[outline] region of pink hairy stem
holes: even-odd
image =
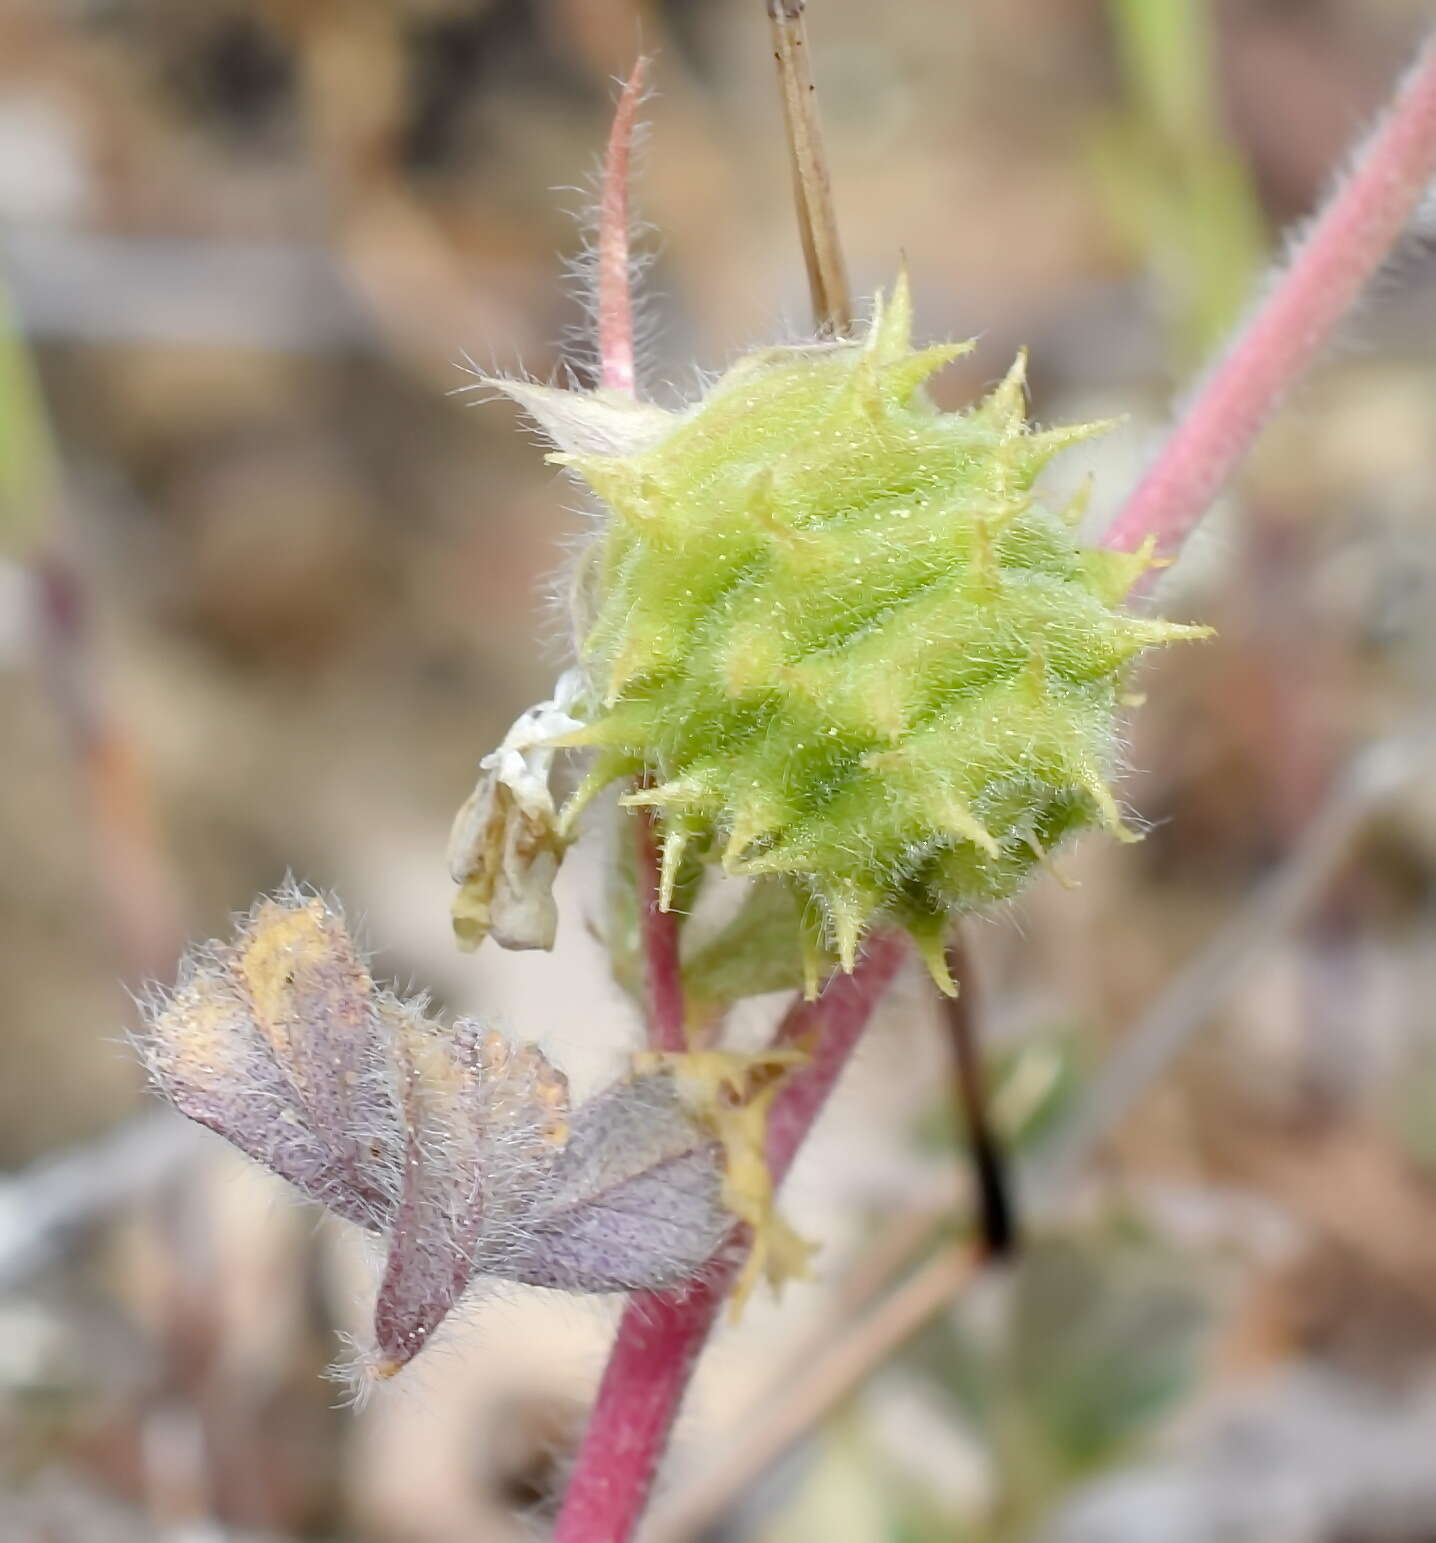
[[[1104,535],[1104,546],[1131,552],[1152,536],[1159,553],[1175,554],[1200,519],[1287,390],[1307,368],[1396,243],[1436,171],[1436,35],[1431,36],[1400,87],[1388,111],[1253,316],[1195,394],[1164,445]]]
[[[600,194],[598,230],[597,328],[601,386],[631,396],[637,395],[630,273],[630,218],[629,185],[637,110],[641,97],[648,61],[640,55],[621,91],[607,142]],[[660,906],[660,870],[654,817],[642,809],[635,816],[636,870],[641,948],[644,962],[649,1044],[654,1050],[675,1052],[686,1049],[684,997],[681,972],[679,918]]]
[[[636,381],[629,251],[629,181],[636,116],[648,62],[640,55],[622,89],[611,128],[605,158],[600,197],[598,237],[597,322],[601,386],[630,395],[636,394]]]
[[[741,1233],[697,1281],[675,1293],[635,1293],[625,1309],[553,1535],[554,1543],[623,1543],[632,1536],[644,1509],[691,1375],[746,1251]],[[877,1003],[898,970],[907,950],[901,936],[887,933],[874,935],[851,975],[834,974],[815,1002],[795,1004],[778,1028],[775,1043],[810,1043],[811,1059],[787,1079],[773,1105],[767,1129],[767,1158],[775,1183],[781,1181],[851,1055]]]

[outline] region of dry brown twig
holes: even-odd
[[[767,0],[794,181],[794,197],[816,328],[820,334],[843,336],[850,331],[853,320],[851,296],[839,238],[809,56],[804,18],[805,0]]]

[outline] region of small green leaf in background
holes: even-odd
[[[1048,1236],[1030,1240],[1005,1279],[990,1276],[978,1307],[975,1296],[961,1301],[950,1319],[918,1337],[905,1356],[906,1364],[936,1380],[989,1445],[993,1472],[1001,1477],[1002,1490],[979,1532],[986,1543],[1020,1543],[1073,1485],[1126,1458],[1195,1386],[1212,1318],[1208,1294],[1191,1260],[1113,1220],[1081,1238]]]
[[[1020,1042],[995,1048],[985,1055],[992,1129],[1006,1148],[1015,1154],[1029,1150],[1060,1124],[1084,1086],[1089,1069],[1090,1037],[1080,1025],[1059,1024],[1026,1031]],[[949,1150],[961,1131],[947,1088],[937,1088],[916,1122],[915,1138],[921,1151],[932,1152]]]
[[[1029,1415],[1032,1426],[1068,1471],[1081,1472],[1111,1460],[1164,1413],[1192,1383],[1208,1317],[1200,1290],[1192,1284],[1190,1264],[1150,1244],[1107,1239],[1096,1242],[1050,1238],[1029,1249],[1017,1274],[1009,1363],[1012,1391]]]
[[[684,966],[685,985],[696,1012],[747,997],[803,987],[802,960],[798,944],[802,903],[792,887],[778,880],[762,879],[753,882],[749,893],[736,916],[709,941],[698,948]]]

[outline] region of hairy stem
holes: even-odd
[[[678,1293],[636,1293],[626,1306],[554,1532],[554,1543],[624,1543],[632,1535],[645,1506],[688,1382],[745,1252],[745,1240],[739,1235],[698,1281]],[[781,1181],[842,1071],[875,1006],[900,965],[906,946],[896,934],[875,935],[851,975],[835,974],[815,1002],[797,1004],[786,1016],[777,1034],[778,1042],[812,1042],[811,1059],[786,1082],[773,1107],[767,1130],[767,1157],[775,1182]]]
[[[598,238],[597,325],[601,386],[631,395],[636,393],[636,377],[629,252],[629,178],[636,117],[648,61],[640,55],[622,89],[615,112],[606,152],[600,199]]]
[[[635,1293],[625,1309],[554,1531],[554,1543],[626,1543],[640,1520],[694,1368],[747,1251],[748,1239],[741,1227],[700,1278],[675,1293]],[[851,975],[835,974],[813,1003],[795,1003],[778,1028],[774,1043],[809,1047],[810,1059],[786,1081],[771,1107],[766,1134],[766,1157],[775,1186],[781,1182],[905,954],[899,935],[874,935]],[[852,309],[838,244],[801,23],[801,0],[772,0],[770,7],[794,166],[799,216],[818,326],[829,333],[847,330]],[[627,175],[642,60],[623,90],[609,143],[600,213],[599,341],[602,385],[633,393],[632,319],[627,256]],[[659,856],[652,817],[645,812],[637,822],[641,933],[646,972],[650,1044],[659,1049],[685,1049],[684,1007],[676,915],[660,910]]]
[[[641,952],[644,963],[649,1046],[656,1051],[679,1052],[688,1048],[685,1026],[686,1014],[680,952],[680,935],[677,912],[661,909],[660,859],[655,817],[649,808],[634,810],[633,821],[636,845],[636,872]]]
[[[598,224],[597,337],[601,386],[629,396],[636,395],[636,382],[630,261],[630,211],[629,186],[636,121],[648,60],[640,55],[622,88],[608,139],[601,186]],[[656,826],[652,813],[644,809],[635,814],[636,871],[641,949],[644,963],[649,1045],[655,1050],[677,1052],[686,1048],[685,1009],[681,971],[679,917],[662,908]]]
[[[1150,536],[1162,554],[1178,551],[1288,389],[1307,368],[1392,249],[1436,171],[1436,37],[1427,42],[1385,116],[1247,324],[1198,390],[1158,455],[1104,535],[1106,547],[1134,551]]]

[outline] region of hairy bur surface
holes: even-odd
[[[315,1201],[383,1238],[388,1252],[375,1310],[373,1373],[388,1376],[408,1362],[477,1278],[494,1278],[583,1292],[666,1288],[693,1278],[719,1249],[735,1220],[723,1203],[723,1165],[712,1135],[690,1115],[666,1071],[633,1076],[571,1109],[565,1079],[534,1046],[519,1047],[468,1019],[446,1026],[374,985],[338,913],[327,901],[292,890],[257,904],[229,943],[211,943],[191,957],[177,990],[151,1002],[141,1050],[157,1087],[182,1113],[218,1132]]]
[[[592,683],[583,725],[552,742],[597,749],[594,767],[563,815],[564,829],[595,790],[618,777],[643,781],[624,801],[653,806],[662,820],[664,904],[686,848],[717,858],[729,872],[784,880],[799,891],[811,983],[828,949],[850,970],[864,930],[882,913],[909,930],[945,989],[942,942],[950,915],[1011,896],[1051,846],[1085,825],[1128,837],[1109,786],[1124,673],[1146,646],[1206,631],[1127,614],[1119,603],[1151,557],[1079,548],[1073,529],[1081,509],[1052,514],[1034,497],[1033,482],[1054,452],[1101,429],[1099,424],[1037,432],[1025,421],[1022,359],[993,393],[966,413],[937,412],[922,389],[926,378],[970,344],[912,349],[910,296],[902,280],[860,342],[767,349],[740,359],[697,406],[676,415],[616,396],[502,382],[560,447],[555,456],[601,498],[609,515],[578,576],[582,663]]]

